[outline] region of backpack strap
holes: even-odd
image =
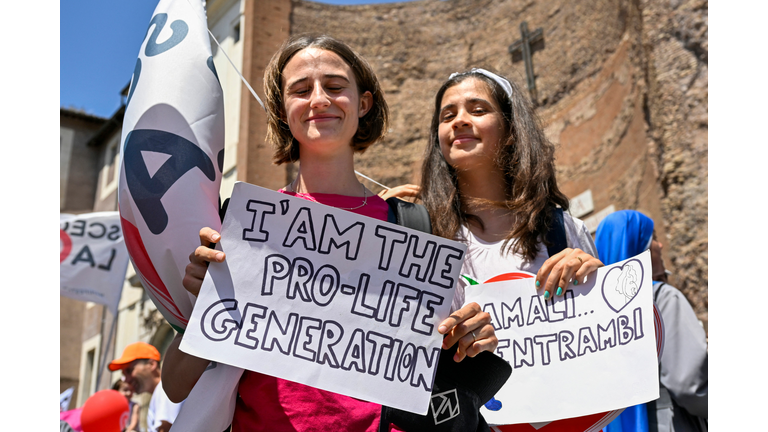
[[[554,218],[551,226],[546,235],[546,239],[549,244],[547,247],[548,255],[552,256],[567,248],[567,241],[564,223],[563,209],[557,206],[554,210]]]
[[[221,202],[221,197],[219,197],[220,208],[219,211],[220,220],[223,222],[224,217],[226,213],[230,199],[231,198],[226,198],[222,205]]]
[[[390,208],[389,210],[388,221],[403,226],[431,234],[432,230],[428,212],[424,206],[419,204],[409,202],[393,197],[386,200]]]
[[[387,221],[394,224],[398,224],[398,219],[396,211],[396,206],[393,206],[392,201],[391,203],[388,199],[387,201],[388,207],[389,205],[388,212]]]

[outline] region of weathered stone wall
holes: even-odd
[[[649,83],[648,100],[648,120],[654,143],[653,156],[659,168],[658,179],[662,192],[662,213],[669,234],[666,247],[671,250],[670,266],[674,274],[671,281],[685,293],[705,322],[708,305],[708,2],[704,0],[639,0],[639,8],[642,12],[644,59]]]
[[[514,62],[506,48],[520,37],[519,22],[527,20],[531,30],[542,26],[545,30],[545,42],[533,56],[540,98],[546,106],[555,104],[566,96],[579,83],[600,71],[606,58],[616,49],[626,29],[627,13],[621,2],[614,0],[582,2],[428,0],[404,3],[341,7],[301,1],[294,2],[291,33],[322,32],[333,35],[347,42],[370,62],[380,78],[393,113],[392,131],[383,144],[372,147],[359,161],[361,170],[366,168],[374,178],[383,179],[387,185],[417,180],[421,153],[425,143],[434,95],[439,86],[451,73],[474,67],[486,67],[504,74],[525,86],[525,72],[522,60]],[[582,25],[581,37],[573,37],[572,33]],[[378,164],[379,160],[389,160],[391,165]],[[392,170],[392,163],[403,170]]]
[[[671,281],[686,293],[700,317],[707,321],[707,157],[706,2],[671,3],[665,0],[529,1],[523,0],[427,0],[404,3],[355,6],[336,6],[293,0],[290,34],[308,32],[329,34],[347,42],[370,62],[382,83],[393,117],[387,138],[356,159],[357,170],[387,185],[417,182],[436,91],[450,73],[480,66],[496,71],[527,87],[523,58],[510,55],[507,47],[520,38],[520,22],[527,21],[530,32],[543,27],[544,41],[534,45],[533,59],[540,115],[551,140],[557,145],[558,182],[569,198],[591,189],[596,212],[611,205],[617,209],[638,209],[655,219],[668,268],[675,274]],[[376,192],[379,186],[367,184]]]

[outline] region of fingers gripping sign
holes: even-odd
[[[537,273],[535,283],[537,288],[544,287],[544,295],[545,299],[549,299],[553,295],[562,296],[569,283],[576,285],[580,283],[584,283],[588,275],[604,265],[599,259],[589,254],[578,248],[575,249],[567,248],[552,256],[546,260]]]
[[[225,258],[224,252],[213,249],[221,237],[219,233],[209,227],[205,227],[200,230],[199,234],[201,246],[197,247],[194,252],[189,255],[189,259],[190,263],[185,267],[185,275],[182,282],[185,289],[197,298],[210,262],[223,262]]]
[[[438,328],[438,332],[445,335],[442,348],[447,349],[458,343],[457,350],[453,360],[460,363],[466,356],[473,357],[483,351],[494,351],[499,343],[491,322],[491,314],[482,311],[478,303],[472,302],[451,314],[447,319],[442,322]]]

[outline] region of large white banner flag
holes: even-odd
[[[121,168],[118,195],[119,207],[127,247],[133,264],[149,296],[166,319],[178,331],[183,330],[191,313],[194,299],[181,285],[189,255],[199,244],[199,230],[204,227],[219,228],[218,202],[224,146],[224,119],[222,90],[213,64],[204,8],[199,0],[161,0],[152,17],[136,63],[128,97],[122,132]]]
[[[118,213],[113,211],[75,215],[74,214],[60,214],[60,295],[78,300],[94,302],[108,306],[112,313],[116,313],[128,265],[128,254],[125,246]]]
[[[217,246],[227,254],[226,262],[210,264],[180,349],[191,354],[353,397],[420,414],[427,414],[443,336],[437,332],[437,325],[448,317],[466,245],[454,241],[244,183],[238,181],[234,188],[222,229],[222,238]]]
[[[184,331],[195,299],[181,285],[189,254],[199,246],[199,231],[202,227],[221,228],[218,202],[224,154],[224,125],[223,94],[213,62],[204,8],[200,0],[160,0],[152,16],[133,73],[122,130],[122,156],[118,195],[119,208],[127,247],[136,270],[148,295],[167,321],[178,331]],[[235,401],[232,397],[242,370],[225,365],[205,371],[187,399],[173,426],[174,430],[199,431],[224,430],[231,420]]]
[[[618,414],[622,408],[658,399],[658,358],[662,336],[652,296],[650,253],[646,252],[638,256],[600,269],[589,275],[586,283],[568,287],[563,296],[547,300],[537,292],[532,278],[516,279],[467,286],[466,301],[478,303],[491,317],[499,342],[497,353],[513,367],[513,373],[491,403],[481,408],[481,412],[490,425],[524,424],[543,431],[582,430],[598,430]],[[501,427],[502,431],[530,430]]]

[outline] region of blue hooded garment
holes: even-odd
[[[653,220],[639,212],[632,210],[622,210],[610,214],[602,220],[597,229],[595,241],[600,260],[606,265],[610,265],[638,255],[649,248],[654,229],[654,224]]]
[[[606,265],[610,265],[637,255],[645,251],[650,245],[654,229],[654,224],[653,220],[639,212],[632,210],[621,210],[608,215],[599,225],[596,232],[595,242],[600,260]],[[627,408],[613,421],[602,430],[605,432],[648,432],[649,428],[646,405],[641,404]]]

